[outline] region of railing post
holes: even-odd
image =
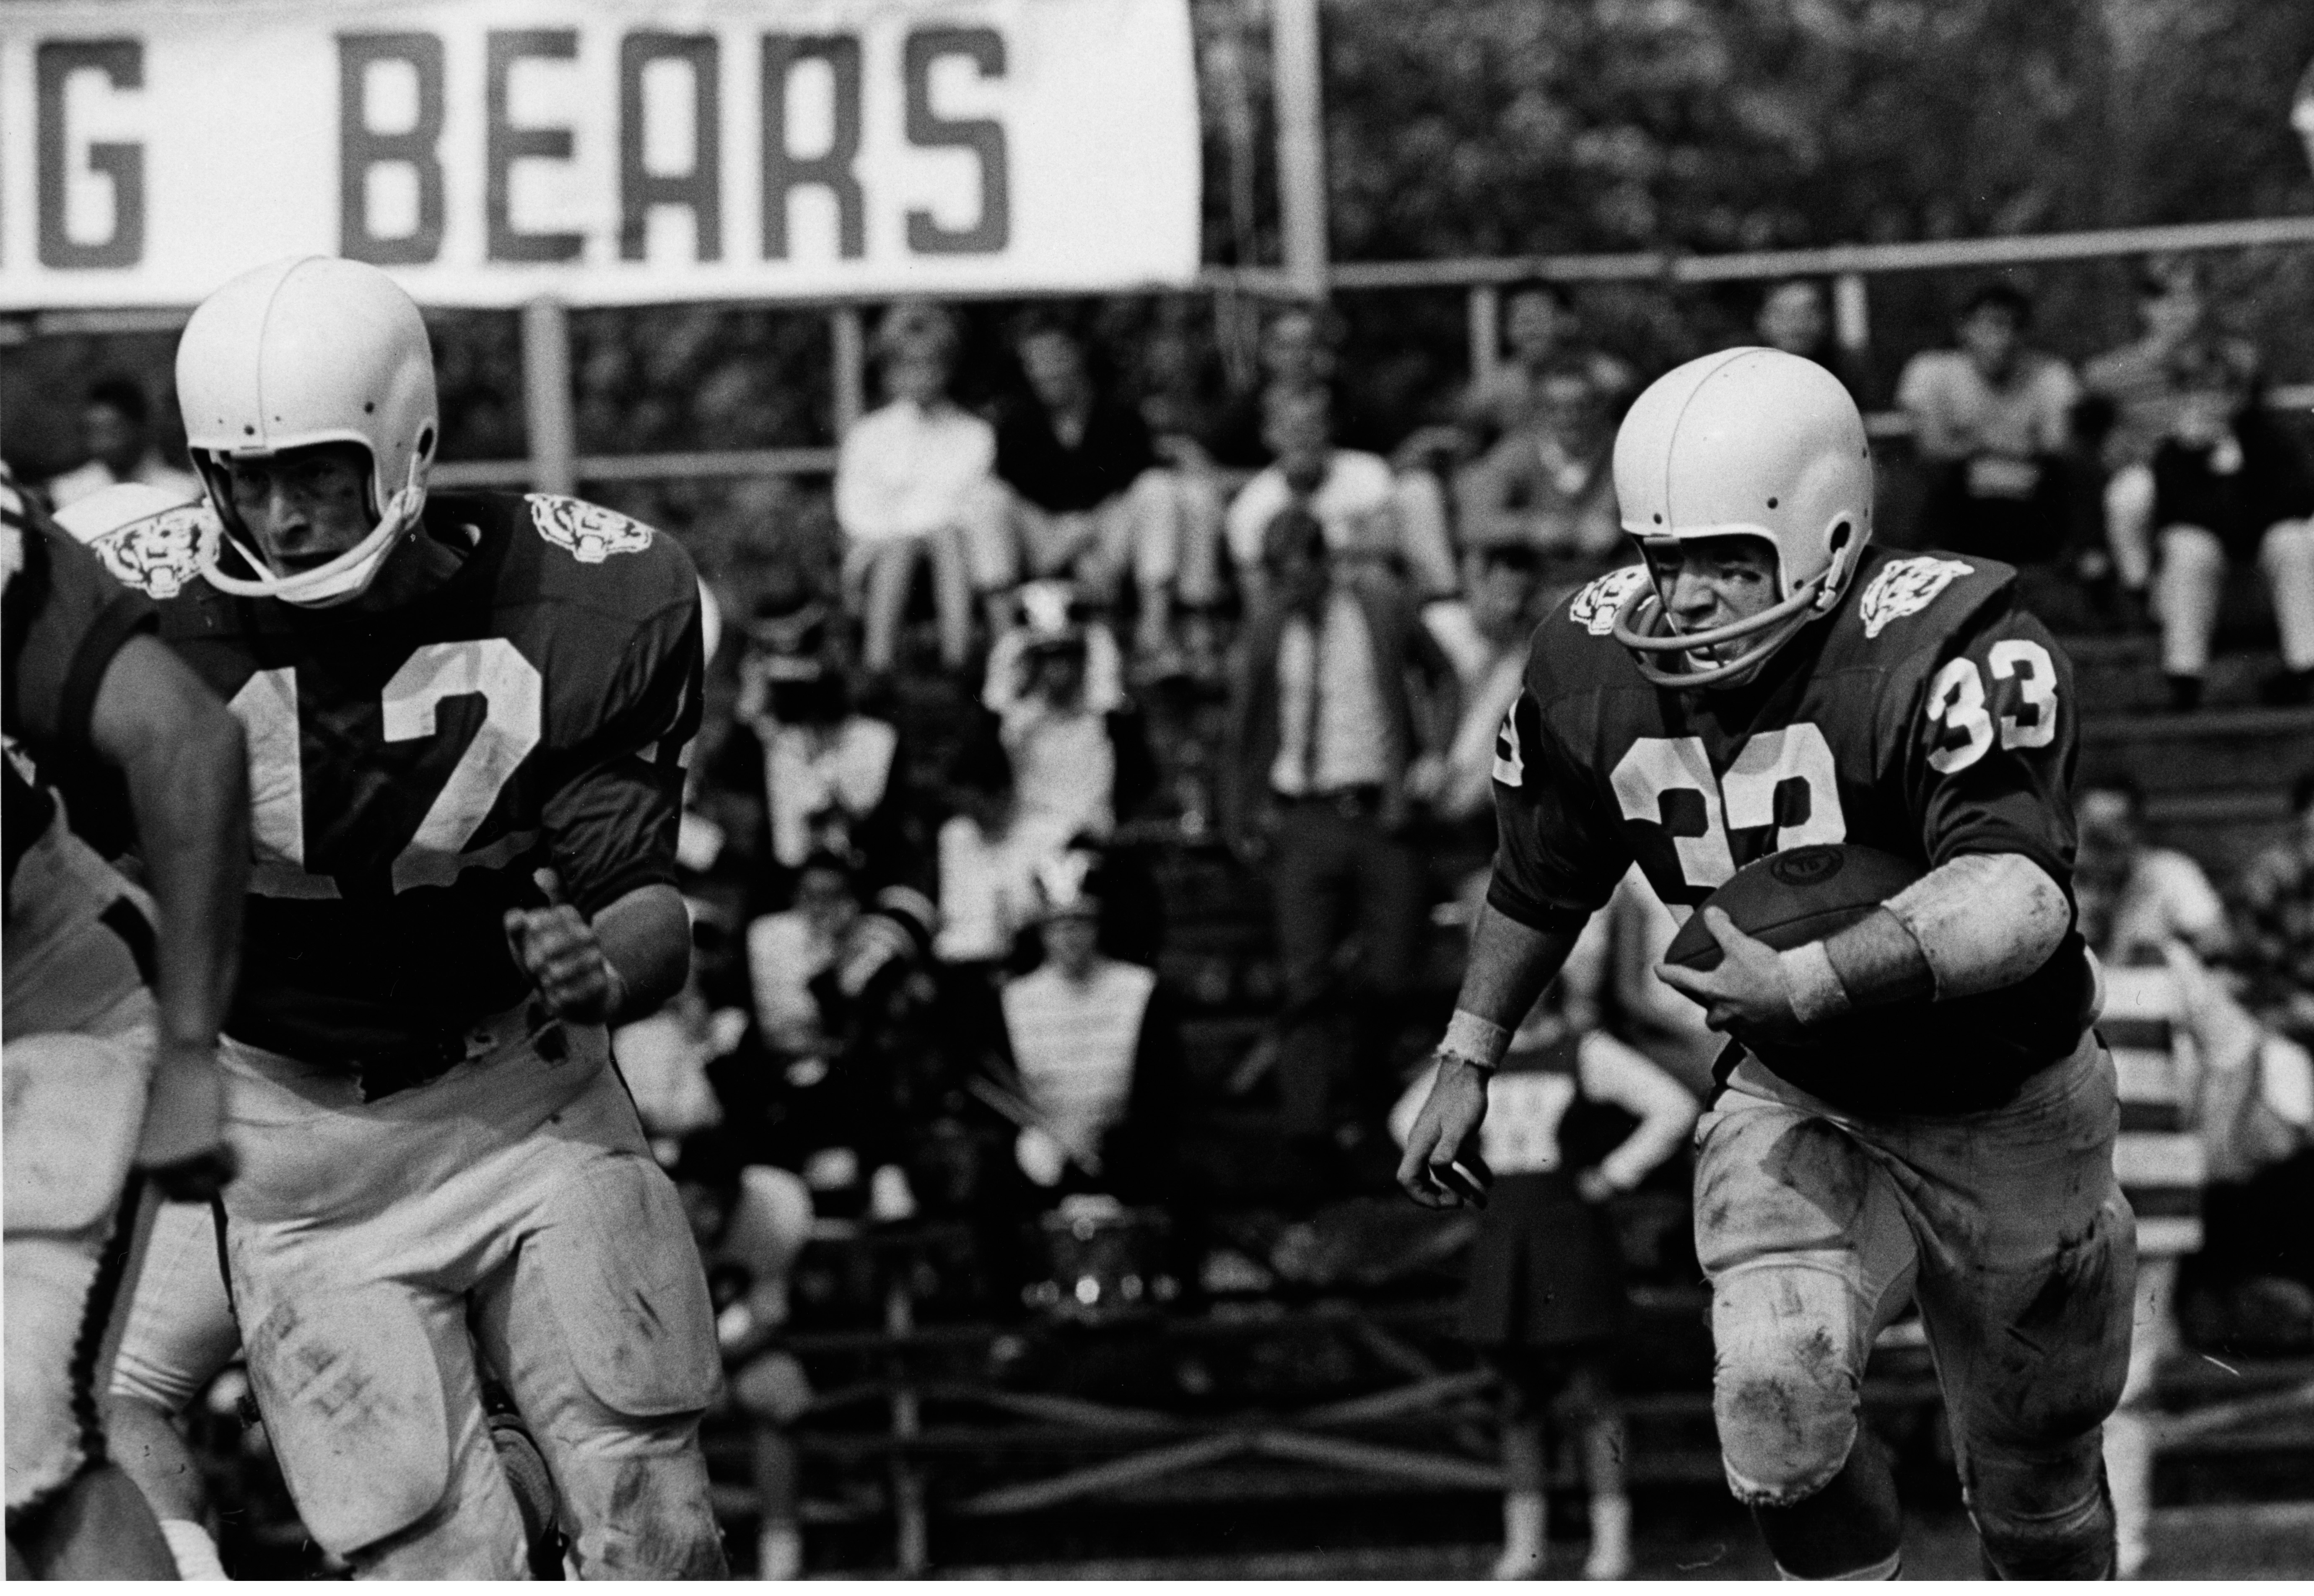
[[[1867,280],[1861,272],[1839,273],[1833,283],[1834,331],[1838,346],[1851,357],[1861,353],[1870,345]]]
[[[838,305],[830,315],[833,347],[834,413],[838,443],[866,410],[866,353],[863,311],[858,305]]]
[[[1296,295],[1313,301],[1325,297],[1329,286],[1329,230],[1323,119],[1319,0],[1271,0],[1273,86],[1276,110],[1285,270]]]
[[[558,298],[537,298],[523,306],[523,428],[530,436],[530,485],[539,493],[573,493],[578,486],[578,412],[571,394],[571,319],[569,306]]]
[[[1484,386],[1492,383],[1500,366],[1500,290],[1492,283],[1473,284],[1467,292],[1466,311],[1471,375],[1475,385]]]
[[[533,490],[569,494],[576,489],[577,434],[568,307],[559,299],[543,296],[524,305],[522,329],[525,418]]]

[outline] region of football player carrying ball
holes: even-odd
[[[2131,1328],[2133,1223],[2111,1172],[2118,1116],[2112,1065],[2093,1033],[2097,978],[2071,921],[2073,706],[2069,663],[1995,561],[1871,549],[1872,471],[1860,415],[1832,375],[1801,357],[1748,348],[1701,357],[1663,376],[1637,401],[1618,435],[1613,466],[1622,519],[1645,561],[1595,581],[1535,631],[1524,690],[1500,730],[1496,771],[1499,849],[1460,1000],[1399,1178],[1418,1201],[1442,1207],[1477,1197],[1488,1177],[1475,1153],[1488,1071],[1584,926],[1634,860],[1667,905],[1690,913],[1750,860],[1808,842],[1859,842],[1916,864],[1921,877],[1849,928],[1780,953],[1706,911],[1724,957],[1709,973],[1662,965],[1657,972],[1746,1045],[1699,1131],[1694,1200],[1698,1254],[1712,1284],[1717,1418],[1726,1473],[1785,1573],[1804,1578],[1894,1576],[1902,1523],[1887,1463],[1859,1424],[1859,1385],[1877,1331],[1915,1301],[1937,1360],[1967,1500],[1992,1569],[2009,1578],[2106,1576],[2115,1549],[2098,1433],[2123,1386]],[[1870,1048],[1809,1046],[1809,1029],[1882,1008],[1909,1018]]]
[[[724,1565],[695,1430],[720,1378],[706,1283],[684,1215],[609,1063],[605,1023],[649,1011],[682,985],[689,951],[688,921],[673,879],[682,766],[700,719],[701,624],[694,572],[675,542],[604,508],[555,494],[433,496],[426,489],[439,428],[428,334],[415,305],[383,272],[352,261],[283,260],[231,281],[195,311],[176,357],[180,404],[208,501],[116,529],[91,544],[116,574],[160,601],[163,637],[230,704],[247,734],[253,860],[238,996],[224,1027],[231,1131],[245,1170],[224,1200],[225,1254],[253,1386],[289,1490],[314,1539],[369,1576],[517,1578],[526,1571],[525,1530],[485,1424],[475,1351],[504,1380],[549,1460],[580,1573],[599,1578],[720,1575]]]

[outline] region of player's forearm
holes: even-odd
[[[1490,904],[1482,904],[1473,933],[1468,965],[1444,1048],[1488,1066],[1497,1062],[1509,1038],[1563,965],[1574,946],[1580,930],[1544,930],[1514,921]]]
[[[1963,855],[1931,871],[1865,920],[1835,934],[1823,945],[1823,954],[1850,1008],[1865,1008],[1922,998],[1946,1000],[1998,989],[2021,980],[2045,963],[2071,925],[2071,910],[2062,890],[2039,866],[2018,854]]]
[[[249,856],[247,772],[241,726],[189,671],[156,641],[138,638],[124,648],[102,682],[92,713],[91,735],[99,753],[124,772],[159,924],[155,929],[155,1001],[163,1042],[196,1049],[213,1048],[235,983]]]
[[[604,957],[617,975],[616,1001],[607,1020],[619,1024],[651,1013],[681,990],[688,975],[691,943],[688,915],[680,895],[672,886],[655,884],[632,890],[603,909],[590,922]]]

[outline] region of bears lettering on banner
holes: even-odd
[[[535,492],[526,496],[534,524],[543,537],[568,551],[582,563],[599,564],[614,554],[641,552],[651,545],[653,528],[613,510],[564,495]]]

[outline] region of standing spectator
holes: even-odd
[[[1531,375],[1532,391],[1517,423],[1507,429],[1487,453],[1462,471],[1455,486],[1461,533],[1466,549],[1519,543],[1555,560],[1597,566],[1616,551],[1623,541],[1610,466],[1616,426],[1606,398],[1584,366],[1564,357]]]
[[[2264,691],[2269,702],[2302,705],[2314,696],[2314,464],[2261,401],[2257,380],[2217,346],[2204,343],[2185,356],[2178,411],[2151,461],[2161,566],[2154,591],[2162,635],[2163,668],[2176,708],[2190,710],[2198,704],[2228,564],[2256,561],[2264,573],[2279,631],[2283,670]]]
[[[1513,286],[1508,291],[1504,332],[1510,357],[1489,379],[1475,384],[1462,401],[1462,419],[1481,448],[1525,424],[1541,400],[1546,375],[1571,366],[1588,378],[1591,390],[1612,420],[1638,390],[1637,375],[1627,361],[1586,341],[1570,295],[1561,285],[1535,279]]]
[[[1700,1099],[1712,1093],[1714,1066],[1726,1045],[1727,1037],[1709,1027],[1703,1008],[1655,976],[1681,924],[1635,866],[1619,880],[1604,910],[1594,915],[1569,955],[1560,976],[1570,1014],[1606,1026],[1617,1037],[1638,1048]]]
[[[1460,585],[1443,516],[1404,513],[1397,479],[1382,456],[1335,445],[1331,400],[1323,387],[1273,385],[1264,395],[1266,435],[1276,461],[1250,481],[1229,506],[1227,537],[1252,610],[1259,606],[1266,566],[1264,534],[1281,512],[1292,507],[1304,509],[1315,519],[1336,558],[1368,567],[1400,566],[1412,592],[1422,601],[1449,598]]]
[[[2149,954],[2157,956],[2170,940],[2181,941],[2204,959],[2221,957],[2229,951],[2231,935],[2223,904],[2199,865],[2186,854],[2145,843],[2143,797],[2133,782],[2124,779],[2084,783],[2075,797],[2079,841],[2073,881],[2078,928],[2086,941],[2107,964],[2125,964]]]
[[[2240,889],[2244,967],[2250,977],[2249,1000],[2261,1019],[2303,1045],[2314,1046],[2314,767],[2295,782],[2291,795],[2292,829],[2289,834],[2257,857],[2244,875]]]
[[[1446,772],[1436,807],[1443,819],[1476,824],[1491,847],[1493,810],[1492,786],[1498,737],[1504,720],[1522,689],[1530,635],[1533,628],[1539,560],[1532,547],[1515,542],[1474,550],[1468,559],[1472,630],[1484,648],[1471,659],[1456,661],[1464,695],[1462,717],[1447,754]]]
[[[2050,559],[2065,542],[2068,517],[2065,462],[2078,385],[2062,361],[2026,346],[2032,304],[2022,292],[1998,282],[1978,289],[1965,301],[1957,322],[1958,348],[1917,354],[1900,377],[1896,401],[1914,424],[1916,452],[1930,475],[1921,518],[1924,540],[1930,546],[2019,563]]]
[[[1163,469],[1138,410],[1097,388],[1082,343],[1058,322],[1041,320],[1030,322],[1014,341],[1031,398],[1009,410],[998,427],[995,470],[1013,493],[1012,512],[1031,578],[1072,577],[1104,604],[1114,604],[1129,579],[1138,598],[1138,645],[1146,663],[1173,658],[1171,620],[1174,603],[1204,607],[1217,599],[1221,506],[1206,475]]]
[[[1698,1116],[1698,1100],[1641,1053],[1598,1029],[1581,1029],[1546,999],[1521,1027],[1488,1087],[1488,1108],[1480,1153],[1496,1177],[1471,1260],[1458,1331],[1497,1371],[1503,1382],[1504,1548],[1494,1575],[1505,1579],[1541,1577],[1547,1556],[1548,1417],[1561,1399],[1578,1417],[1592,1541],[1584,1577],[1621,1580],[1630,1568],[1630,1506],[1624,1486],[1624,1426],[1612,1402],[1612,1345],[1625,1315],[1623,1266],[1606,1203],[1637,1186],[1678,1151]],[[1401,1141],[1418,1110],[1426,1082],[1417,1081],[1392,1115]]]
[[[2183,376],[2195,345],[2212,341],[2199,270],[2189,259],[2150,263],[2138,278],[2137,308],[2143,332],[2136,341],[2091,358],[2081,372],[2085,398],[2080,420],[2097,445],[2106,477],[2103,497],[2107,545],[2124,592],[2142,597],[2153,571],[2154,492],[2151,458],[2175,423],[2183,397]],[[2217,348],[2247,374],[2256,366],[2255,351],[2240,340],[2217,339]]]
[[[1000,596],[1015,580],[1015,557],[994,477],[995,435],[989,424],[962,410],[949,393],[960,338],[950,313],[927,302],[907,302],[887,313],[878,340],[888,403],[858,420],[843,440],[835,487],[837,519],[847,539],[844,587],[864,627],[863,664],[879,675],[895,666],[898,633],[917,568],[928,558],[932,567],[942,660],[951,670],[962,666],[970,647],[976,597],[990,604],[992,629]]]
[[[47,482],[44,491],[52,507],[60,510],[89,494],[120,482],[136,482],[167,490],[180,502],[196,500],[202,495],[199,481],[190,472],[168,464],[152,435],[150,404],[143,386],[126,376],[107,376],[90,385],[82,410],[82,440],[89,456],[84,463]]]
[[[1271,878],[1276,940],[1285,968],[1279,1070],[1287,1133],[1315,1175],[1338,1146],[1355,1146],[1379,1124],[1391,1084],[1387,1071],[1424,920],[1420,862],[1403,837],[1416,805],[1435,796],[1458,699],[1452,666],[1400,594],[1368,575],[1337,572],[1322,525],[1308,511],[1287,507],[1268,524],[1261,551],[1274,593],[1241,639],[1221,778],[1223,833],[1243,858],[1274,849]],[[1336,1060],[1347,1057],[1357,1115],[1334,1136]],[[1341,993],[1340,971],[1354,962],[1358,973]],[[1353,1027],[1347,1046],[1338,1026]]]

